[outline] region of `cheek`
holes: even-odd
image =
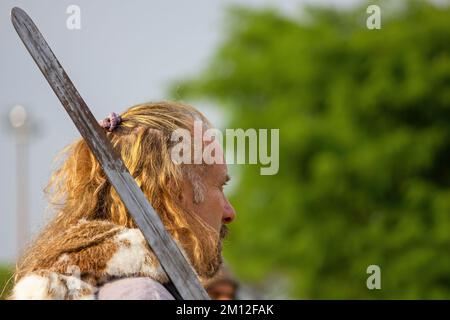
[[[211,190],[205,194],[205,203],[209,203],[208,204],[210,208],[214,208],[216,209],[221,207],[222,209],[225,204],[225,198],[221,190],[217,188],[216,188],[212,190]]]
[[[211,213],[215,215],[213,216],[221,217],[223,211],[226,204],[225,198],[224,197],[221,191],[219,190],[212,195],[210,199],[210,208],[214,211]]]
[[[195,205],[194,211],[200,216],[209,224],[215,228],[221,224],[222,219],[222,215],[225,205],[224,198],[220,191],[210,191],[206,193],[204,201],[200,203]]]
[[[220,189],[211,197],[211,202],[210,209],[211,219],[213,219],[216,226],[220,228],[224,214],[228,208],[229,207],[228,202]]]

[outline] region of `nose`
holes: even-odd
[[[236,213],[234,209],[231,204],[227,201],[227,202],[225,205],[223,218],[223,222],[224,224],[228,224],[232,222],[235,218],[236,217]]]

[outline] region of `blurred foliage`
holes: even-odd
[[[232,7],[226,22],[225,37],[208,66],[197,76],[173,84],[173,97],[191,101],[209,101],[222,106],[231,115],[227,128],[280,128],[280,170],[276,176],[259,176],[259,166],[251,165],[241,166],[239,184],[231,199],[238,213],[237,220],[231,228],[230,245],[226,246],[225,256],[238,275],[248,281],[260,281],[274,274],[288,275],[291,286],[288,293],[294,298],[407,298],[450,298],[450,30],[450,11],[448,6],[437,6],[421,1],[381,2],[382,30],[367,30],[367,5],[343,11],[318,7],[303,8],[299,17],[286,16],[272,9],[261,10]],[[381,267],[382,290],[368,290],[366,268],[373,263]]]
[[[12,288],[13,282],[14,282],[12,278],[13,274],[12,268],[7,266],[1,266],[0,264],[0,300],[6,299],[10,293],[10,291]]]

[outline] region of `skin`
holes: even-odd
[[[193,198],[193,190],[190,183],[185,182],[184,185],[182,198],[185,205],[197,214],[209,225],[219,233],[223,225],[231,223],[235,219],[236,215],[235,211],[224,193],[224,187],[230,179],[228,173],[226,164],[213,164],[211,165],[207,165],[206,171],[203,175],[204,193],[205,196],[203,201],[199,203],[194,203]]]

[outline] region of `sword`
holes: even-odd
[[[25,46],[69,115],[82,136],[85,140],[113,186],[146,239],[172,283],[167,286],[178,299],[197,300],[210,300],[209,296],[201,285],[192,267],[186,260],[175,242],[166,230],[161,220],[129,172],[120,156],[113,148],[104,131],[99,125],[91,112],[40,32],[29,16],[21,8],[15,7],[11,10],[11,20],[14,27]]]

